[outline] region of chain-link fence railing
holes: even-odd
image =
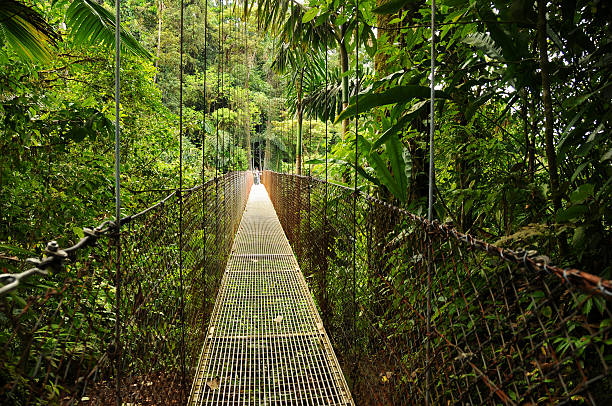
[[[504,250],[437,223],[431,223],[406,211],[341,186],[311,178],[266,171],[263,179],[280,219],[318,303],[325,324],[358,404],[425,404],[427,396],[432,405],[465,404],[587,404],[606,405],[612,403],[612,385],[610,369],[612,362],[612,315],[610,310],[612,282],[577,270],[556,268],[524,252]]]
[[[186,403],[218,286],[252,183],[252,174],[243,172],[232,172],[192,189],[173,193],[155,205],[136,215],[122,219],[119,274],[117,270],[116,228],[110,221],[94,229],[84,229],[84,237],[74,246],[63,250],[50,242],[42,260],[30,260],[30,271],[12,275],[3,274],[0,301],[0,403],[20,405],[41,404],[116,404],[118,396],[122,404],[154,405]],[[178,221],[182,207],[182,229]]]

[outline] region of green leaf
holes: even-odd
[[[430,97],[430,91],[429,87],[414,85],[408,85],[404,86],[396,86],[379,93],[374,92],[370,92],[359,95],[358,106],[355,97],[351,98],[351,104],[339,114],[335,121],[337,123],[347,118],[354,117],[357,113],[362,114],[376,107],[397,103],[406,103],[416,98],[421,99],[426,99]],[[443,99],[447,99],[448,97],[445,91],[436,91],[436,98]]]
[[[393,172],[402,171],[396,174],[397,178],[388,170],[387,164],[375,150],[373,150],[371,144],[364,138],[358,134],[358,139],[367,160],[374,170],[376,175],[377,182],[383,185],[397,198],[403,202],[406,202],[406,187],[402,185],[401,179],[406,177],[404,169],[405,163],[404,159],[402,155],[403,151],[403,147],[396,145],[391,145],[390,149],[387,153],[392,161],[395,160],[395,163],[392,162]],[[397,142],[399,142],[396,137]]]
[[[557,217],[557,222],[570,222],[585,214],[588,210],[588,207],[581,205],[573,205],[566,209],[561,210],[557,212],[556,219]]]
[[[587,162],[583,162],[574,172],[570,180],[570,182],[574,182],[574,181],[579,175],[582,171],[589,163],[588,160]]]
[[[420,111],[427,103],[427,101],[422,101],[415,104],[406,115],[402,116],[396,123],[388,129],[376,140],[372,146],[372,149],[377,149],[381,146],[386,143],[388,139],[396,134],[408,124]]]
[[[11,254],[27,257],[34,257],[38,255],[35,252],[15,246],[10,245],[6,244],[0,244],[0,251],[2,251],[6,253],[13,253]]]
[[[570,194],[570,201],[574,204],[581,203],[589,197],[593,195],[594,191],[594,185],[587,183],[580,186]]]
[[[381,158],[377,152],[371,150],[371,144],[362,136],[358,134],[358,139],[364,152],[369,164],[374,168],[379,182],[383,185],[395,196],[400,196],[401,192],[393,177],[388,169],[386,163]]]
[[[73,227],[72,230],[79,238],[83,238],[84,237],[84,233],[82,228],[78,227]]]
[[[80,142],[83,141],[88,134],[89,132],[86,128],[79,126],[80,127],[75,127],[70,130],[66,135],[66,136],[76,142]]]
[[[572,246],[577,249],[583,246],[585,241],[586,233],[586,228],[584,227],[577,227],[574,231],[572,242]]]
[[[50,60],[52,56],[52,48],[60,38],[59,36],[40,14],[33,9],[19,2],[12,0],[3,0],[0,6],[0,39],[4,39],[11,48],[20,57],[28,60],[46,62]]]
[[[376,37],[374,33],[370,27],[366,27],[363,31],[361,40],[363,43],[367,53],[372,59],[376,53],[377,49],[378,42]]]
[[[104,46],[115,47],[115,16],[103,6],[92,0],[73,0],[66,13],[66,23],[77,46],[78,45],[86,44],[96,46]],[[122,28],[120,36],[121,44],[123,50],[131,52],[138,56],[151,59],[149,52],[132,36]]]
[[[393,174],[393,176],[397,181],[399,191],[399,195],[395,195],[400,201],[405,202],[407,197],[407,179],[405,171],[405,162],[403,156],[403,150],[404,148],[397,136],[391,136],[385,144],[386,148],[386,152],[390,162]]]
[[[315,7],[308,9],[304,14],[302,18],[302,23],[306,23],[312,20],[317,16],[319,12],[319,8]]]

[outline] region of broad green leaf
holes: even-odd
[[[75,42],[78,45],[86,44],[96,46],[115,46],[115,18],[114,14],[103,6],[92,0],[73,0],[66,13],[66,23]],[[150,59],[151,55],[140,43],[122,27],[120,36],[122,49],[128,51],[145,58]]]
[[[397,198],[404,202],[406,199],[406,194],[405,187],[403,190],[400,183],[394,177],[389,170],[386,163],[376,151],[371,149],[371,144],[364,138],[360,135],[358,135],[359,142],[366,158],[368,162],[375,171],[378,181],[383,185]],[[403,157],[400,157],[401,162],[404,162]]]
[[[594,189],[594,185],[587,183],[580,186],[570,194],[570,201],[574,204],[581,203],[589,197],[593,195]]]
[[[371,150],[371,144],[364,138],[360,135],[358,135],[358,139],[364,153],[369,164],[373,167],[380,182],[382,184],[395,196],[400,196],[401,194],[397,184],[389,171],[385,162],[381,158],[377,152]]]
[[[311,8],[305,12],[302,18],[302,23],[306,23],[312,20],[316,17],[319,12],[319,9],[316,7],[312,7],[314,8]]]
[[[50,60],[52,55],[52,49],[60,38],[50,25],[46,22],[44,18],[33,9],[19,2],[12,0],[4,0],[0,5],[0,42],[2,38],[21,58],[28,60],[46,62]]]
[[[84,237],[84,233],[82,228],[78,227],[73,227],[72,229],[75,234],[80,238],[82,238]]]
[[[405,86],[396,86],[379,93],[371,92],[359,95],[358,104],[355,97],[351,98],[351,104],[339,114],[335,121],[336,123],[356,115],[358,110],[359,114],[365,113],[373,108],[398,103],[406,103],[414,99],[427,99],[431,96],[429,87],[414,85],[407,85]],[[445,99],[449,98],[445,91],[436,91],[436,98]]]
[[[386,152],[390,162],[393,173],[392,175],[398,185],[399,193],[397,196],[402,202],[406,202],[407,186],[407,180],[405,170],[405,164],[403,156],[403,150],[404,148],[397,136],[391,136],[385,144],[386,148]]]
[[[581,205],[573,205],[566,209],[561,210],[557,212],[556,217],[558,222],[571,222],[588,212],[588,207]]]
[[[584,227],[577,227],[574,231],[573,237],[572,240],[572,246],[577,249],[578,249],[584,245],[586,234],[586,228]]]
[[[570,180],[570,182],[572,182],[579,176],[582,171],[589,163],[588,160],[587,162],[583,162],[574,172]]]
[[[85,128],[80,126],[78,127],[73,128],[65,135],[69,138],[76,142],[80,142],[83,141],[88,134],[90,132]]]
[[[429,101],[421,101],[412,106],[408,113],[400,118],[397,123],[384,132],[379,139],[375,141],[372,147],[373,149],[377,149],[381,146],[386,143],[388,139],[396,134],[406,125],[419,114],[421,110]]]

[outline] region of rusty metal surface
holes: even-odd
[[[237,233],[216,302],[190,398],[189,405],[247,405],[272,404],[345,405],[352,404],[351,396],[306,283],[263,185],[254,185]]]

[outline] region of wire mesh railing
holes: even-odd
[[[116,404],[186,404],[218,286],[253,180],[249,172],[232,172],[182,193],[183,221],[179,225],[180,193],[174,192],[157,204],[136,215],[122,219],[120,273],[116,275],[116,227],[109,221],[95,229],[84,229],[85,237],[73,247],[64,250],[50,243],[42,259],[31,261],[34,268],[19,275],[3,275],[0,302],[0,404]],[[178,237],[182,232],[182,248]],[[45,276],[31,277],[42,272]]]
[[[583,404],[602,405],[611,403],[612,317],[610,310],[612,282],[577,270],[558,268],[544,263],[524,252],[504,250],[438,223],[431,223],[406,211],[347,188],[312,178],[265,171],[263,181],[320,309],[325,325],[358,404],[425,404],[427,398],[430,404]],[[353,229],[353,208],[355,198],[357,208],[355,233]],[[355,274],[353,270],[353,246],[355,250]]]

